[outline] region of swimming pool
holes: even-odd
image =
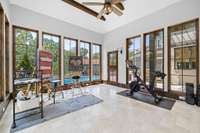
[[[71,78],[68,78],[64,79],[64,84],[71,84],[75,81]],[[80,82],[89,81],[89,79],[90,81],[89,76],[81,76],[80,78]],[[93,81],[94,80],[100,80],[100,76],[99,76],[95,75],[97,76],[92,76],[91,80]]]

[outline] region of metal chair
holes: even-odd
[[[83,90],[82,92],[80,81],[79,83],[80,79],[80,72],[74,72],[72,76],[73,81],[72,92],[72,97],[74,97],[78,95],[79,96],[80,96],[84,95]],[[79,93],[75,95],[75,91],[78,90],[79,90],[80,93]]]

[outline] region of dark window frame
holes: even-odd
[[[9,33],[10,29],[10,24],[6,15],[5,16],[5,45],[6,43],[5,48],[5,60],[6,58],[5,62],[6,68],[5,66],[6,71],[5,69],[6,73],[6,97],[10,92],[10,33],[9,35],[10,31]]]
[[[197,19],[193,19],[188,21],[183,22],[173,25],[167,27],[168,33],[168,64],[170,67],[171,63],[171,46],[172,48],[171,39],[171,34],[170,36],[171,32],[170,29],[174,27],[177,27],[188,23],[195,22],[196,26],[195,24],[196,28],[196,53],[197,51],[196,55],[197,59],[196,57],[196,66],[197,66],[196,69],[196,83],[199,84],[199,23],[199,18],[195,18]],[[173,92],[177,95],[180,96],[184,95],[184,92],[178,92],[172,91],[171,86],[171,69],[172,68],[168,67],[168,90],[169,92]]]
[[[4,76],[5,72],[4,71],[4,66],[5,68],[4,63],[4,59],[5,61],[4,56],[5,58],[4,51],[5,48],[4,43],[4,32],[5,34],[4,30],[5,32],[4,23],[5,19],[4,15],[4,11],[1,6],[0,4],[0,33],[1,31],[0,38],[0,58],[1,62],[3,62],[1,66],[0,64],[0,103],[4,101],[5,98],[4,93],[5,85],[4,80],[5,82]],[[1,116],[1,112],[0,114]]]
[[[163,33],[163,39],[162,37],[163,41],[163,49],[162,47],[163,51],[162,49],[163,53],[162,51],[163,63],[163,68],[162,68],[164,73],[165,69],[164,70],[165,59],[165,55],[164,57],[165,49],[164,41],[165,37],[164,39],[165,35],[165,34],[164,30],[165,32],[164,28],[160,28],[162,29],[159,29],[149,32],[143,34],[143,54],[144,52],[143,57],[143,77],[145,84],[146,82],[146,38],[145,40],[146,35],[151,34],[153,34],[155,38],[156,33],[161,32]],[[163,88],[157,88],[163,90],[164,92],[164,79],[163,82]],[[160,49],[155,49],[158,50]]]

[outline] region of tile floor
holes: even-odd
[[[175,104],[172,110],[170,111],[154,106],[121,96],[117,95],[116,93],[123,90],[122,88],[102,84],[100,85],[91,86],[86,88],[87,91],[104,100],[105,101],[101,103],[63,116],[29,128],[19,131],[21,133],[71,133],[200,133],[200,108],[198,107],[189,105],[184,102],[178,101]],[[12,104],[10,104],[5,114],[0,122],[0,133],[8,133],[12,122]]]

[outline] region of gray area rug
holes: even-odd
[[[153,105],[159,107],[169,110],[171,110],[173,107],[175,103],[175,100],[164,98],[162,98],[162,99],[157,105],[154,101],[154,97],[148,95],[144,95],[144,94],[137,92],[138,93],[134,93],[134,96],[130,96],[126,94],[129,93],[129,90],[125,90],[125,91],[118,92],[117,94],[121,95],[122,96],[128,97],[142,102]]]
[[[16,119],[18,119],[16,122],[17,127],[14,129],[11,128],[10,132],[12,133],[29,127],[39,124],[54,118],[59,117],[68,113],[76,111],[84,108],[87,107],[103,102],[104,101],[92,95],[85,95],[78,97],[69,99],[59,103],[53,104],[48,105],[44,107],[44,117],[42,120],[40,117],[40,110],[38,109],[24,113],[19,113],[21,114],[16,115]],[[24,117],[26,118],[21,119],[19,119],[23,117]],[[30,115],[33,114],[35,115]],[[25,116],[30,116],[28,117]]]

